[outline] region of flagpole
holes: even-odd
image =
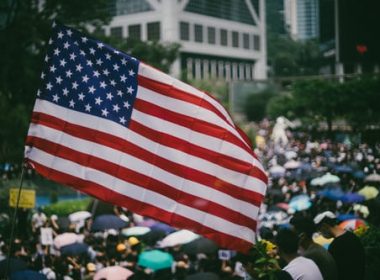
[[[23,181],[24,177],[25,169],[26,169],[24,164],[22,164],[21,176],[18,190],[16,206],[14,210],[12,219],[11,224],[11,230],[9,242],[7,257],[7,261],[5,275],[3,275],[7,278],[10,278],[8,277],[8,273],[10,270],[10,261],[14,236],[16,220],[17,216],[17,211],[18,211],[21,194]]]

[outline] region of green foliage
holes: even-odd
[[[90,198],[85,198],[87,199],[77,200],[67,200],[55,203],[44,207],[43,209],[44,213],[45,213],[50,216],[50,215],[55,214],[59,216],[67,216],[72,213],[79,211],[83,211],[87,210],[87,208],[90,202]]]
[[[374,226],[370,226],[364,234],[360,236],[361,241],[365,249],[366,253],[366,280],[373,280],[378,279],[378,275],[380,274],[380,266],[379,268],[380,261],[380,229]]]
[[[211,95],[224,105],[226,108],[228,105],[228,85],[226,81],[224,80],[213,79],[210,79],[206,80],[194,80],[186,81],[190,84],[196,88],[205,92]]]
[[[267,89],[257,93],[248,95],[245,101],[244,106],[244,111],[248,120],[251,121],[259,121],[266,117],[267,113],[266,109],[267,107],[268,102],[274,97],[274,91],[271,89]]]

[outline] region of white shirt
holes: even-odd
[[[288,265],[283,268],[283,270],[287,271],[292,277],[295,280],[323,280],[322,274],[316,264],[311,260],[301,256],[299,256],[291,261]]]

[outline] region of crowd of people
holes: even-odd
[[[355,143],[346,138],[337,141],[330,138],[313,139],[305,132],[287,130],[283,122],[277,126],[280,130],[273,132],[273,126],[264,120],[257,129],[255,152],[262,161],[269,175],[270,180],[265,200],[261,208],[258,227],[258,238],[270,242],[275,248],[273,256],[277,261],[275,279],[365,279],[366,256],[364,247],[354,231],[361,227],[365,228],[369,225],[375,227],[380,225],[377,175],[380,170],[380,148],[378,144]],[[9,253],[12,259],[8,273],[20,270],[11,275],[24,272],[16,266],[41,273],[41,279],[230,279],[260,279],[254,268],[255,261],[252,256],[245,256],[232,251],[224,250],[196,235],[191,240],[163,245],[163,240],[177,230],[124,209],[97,202],[89,207],[89,215],[78,221],[54,215],[47,217],[40,207],[32,216],[23,210],[19,210],[17,233]],[[143,253],[157,250],[168,257],[161,268],[145,265],[142,259]],[[115,228],[95,228],[96,219],[104,214],[116,216],[122,223]],[[9,249],[8,241],[3,235],[0,239],[0,273],[4,273]],[[110,267],[124,267],[129,273],[122,269],[117,275],[122,278],[108,278],[98,272]],[[148,228],[146,233],[125,234],[122,222],[126,228],[144,227]],[[362,191],[366,185],[370,185],[372,193]],[[64,241],[58,242],[60,236],[66,236],[70,241]],[[189,250],[187,244],[200,242]],[[71,243],[78,246],[68,250]],[[42,232],[49,233],[43,238]]]

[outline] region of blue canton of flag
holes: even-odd
[[[45,68],[41,75],[43,83],[37,93],[38,98],[53,102],[63,107],[111,120],[127,127],[130,119],[137,90],[137,76],[139,61],[103,43],[85,36],[75,30],[56,24],[53,29],[53,35],[49,42],[48,52],[45,58]]]

